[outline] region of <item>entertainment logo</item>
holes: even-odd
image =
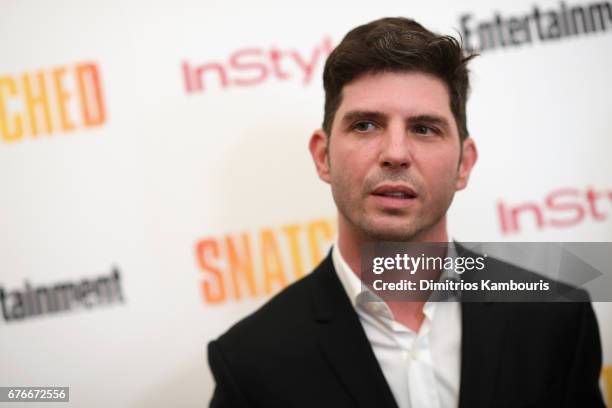
[[[78,281],[63,281],[53,284],[47,284],[32,286],[27,279],[22,289],[15,289],[7,291],[0,285],[0,300],[3,318],[7,322],[21,321],[26,319],[59,313],[73,312],[82,309],[90,309],[125,301],[121,285],[120,272],[117,267],[113,267],[111,273],[94,278],[85,278]]]
[[[567,38],[585,36],[590,36],[596,33],[610,31],[612,27],[612,5],[608,2],[597,2],[588,4],[567,6],[562,0],[557,9],[551,8],[542,10],[538,5],[534,5],[531,11],[519,15],[503,16],[497,11],[491,19],[475,21],[471,13],[466,13],[460,16],[460,32],[467,50],[480,52],[492,50],[497,48],[514,47],[539,41],[543,43],[558,41]]]

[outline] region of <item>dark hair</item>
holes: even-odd
[[[446,83],[450,97],[450,107],[458,126],[460,141],[465,140],[469,135],[466,122],[466,105],[469,88],[469,81],[467,64],[476,54],[466,55],[460,41],[450,36],[437,35],[411,19],[398,17],[394,18],[383,18],[355,28],[348,33],[329,56],[326,62],[323,75],[325,98],[323,129],[330,136],[333,119],[342,99],[342,88],[358,77],[368,73],[391,72],[422,72],[436,76]]]

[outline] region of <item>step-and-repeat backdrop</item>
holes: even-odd
[[[381,0],[375,4],[344,1],[311,3],[301,6],[280,1],[56,1],[8,0],[0,5],[0,299],[0,386],[69,386],[72,407],[140,407],[203,406],[211,396],[214,384],[206,362],[206,344],[291,282],[308,273],[326,253],[336,233],[335,211],[328,186],[318,180],[306,148],[310,134],[322,121],[323,97],[321,75],[325,58],[350,28],[383,16],[408,16],[439,32],[463,36],[466,46],[482,54],[472,63],[473,89],[468,108],[469,127],[481,154],[468,189],[457,195],[450,214],[450,234],[459,241],[612,241],[612,107],[612,3],[598,0],[411,1]],[[602,387],[612,402],[612,304],[598,302],[596,309],[604,344]]]

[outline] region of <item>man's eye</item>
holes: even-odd
[[[374,130],[375,126],[372,122],[368,121],[360,121],[362,122],[357,122],[352,128],[358,132],[368,132]]]
[[[423,125],[419,125],[414,127],[414,131],[419,134],[428,135],[434,133],[436,133],[434,129],[428,126]]]

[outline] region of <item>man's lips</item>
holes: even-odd
[[[376,187],[371,194],[376,196],[392,198],[399,199],[413,199],[417,197],[417,193],[411,187],[404,185],[398,185],[387,184]]]

